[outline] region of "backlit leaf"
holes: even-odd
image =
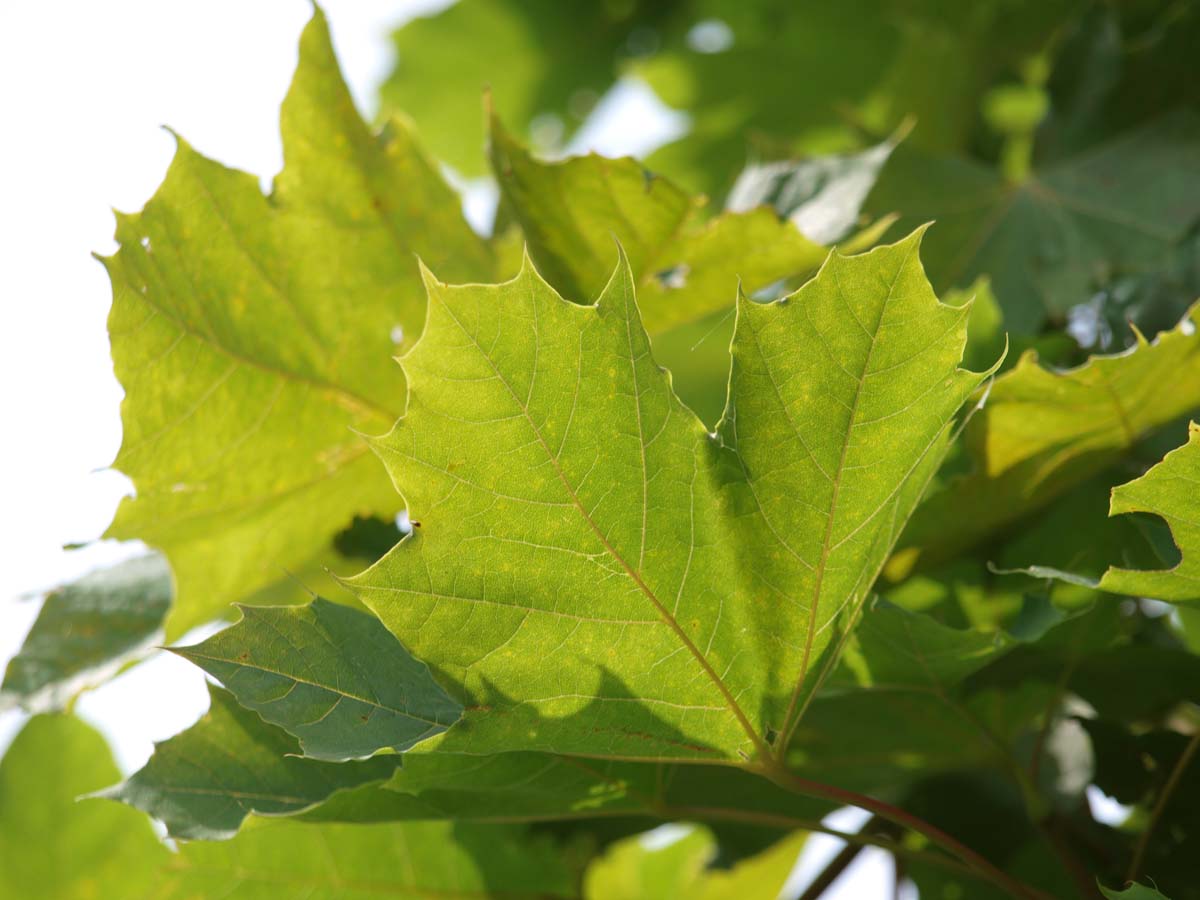
[[[1195,307],[1176,328],[1119,355],[1092,357],[1085,365],[1064,372],[1041,367],[1034,353],[1024,355],[1015,368],[995,380],[984,405],[968,423],[965,436],[968,472],[950,480],[921,505],[900,544],[945,555],[972,544],[1051,502],[1059,495],[1117,461],[1141,439],[1200,406],[1200,314]]]
[[[589,900],[656,900],[669,897],[686,897],[704,900],[776,900],[796,862],[807,836],[801,832],[785,838],[760,855],[743,861],[731,869],[715,870],[709,867],[716,857],[717,846],[712,834],[703,829],[691,828],[664,846],[652,842],[656,835],[651,834],[626,839],[609,848],[603,857],[593,862],[585,874],[584,893]]]
[[[332,560],[331,539],[357,515],[394,516],[400,507],[355,429],[374,433],[389,426],[400,412],[404,379],[390,358],[420,332],[423,308],[414,253],[467,279],[491,274],[490,253],[462,220],[455,197],[402,123],[391,123],[382,136],[373,135],[359,118],[334,62],[324,17],[318,12],[303,34],[298,70],[281,112],[285,165],[269,198],[262,195],[256,178],[206,159],[181,140],[165,182],[141,213],[118,216],[118,253],[104,260],[115,290],[109,324],[116,373],[127,393],[122,406],[124,441],[114,465],[132,478],[137,494],[121,503],[108,535],[143,540],[166,553],[177,581],[176,605],[166,625],[169,639],[228,610],[227,605],[319,560]]]
[[[1111,567],[1097,580],[1079,574],[1041,565],[1033,565],[1017,570],[1038,577],[1058,578],[1113,593],[1175,601],[1194,601],[1200,598],[1200,426],[1192,422],[1187,444],[1170,453],[1142,477],[1113,489],[1109,514],[1148,513],[1160,516],[1168,523],[1175,541],[1182,553],[1182,560],[1170,569],[1148,570]]]
[[[351,585],[397,636],[459,693],[468,713],[444,744],[478,753],[527,748],[621,758],[730,759],[768,753],[768,733],[788,734],[823,675],[901,528],[943,456],[955,412],[984,377],[959,370],[968,309],[941,306],[928,287],[917,257],[919,235],[859,257],[832,256],[815,279],[785,301],[767,305],[740,301],[730,396],[719,435],[710,434],[673,396],[666,376],[654,363],[634,298],[633,274],[623,257],[595,307],[564,303],[529,265],[506,285],[449,287],[428,276],[430,306],[425,334],[403,363],[411,383],[408,412],[391,434],[374,442],[412,511],[414,533]]]
[[[83,722],[65,715],[36,716],[26,724],[0,761],[0,897],[24,900],[95,900],[99,898],[146,896],[157,869],[171,856],[155,835],[148,820],[136,811],[97,799],[78,801],[79,796],[114,780],[120,775],[103,738]]]
[[[344,825],[316,825],[293,822],[253,820],[234,840],[223,843],[187,843],[161,874],[153,897],[170,900],[220,896],[226,900],[372,900],[381,896],[403,900],[427,900],[434,897],[474,900],[501,897],[517,900],[547,900],[577,896],[571,875],[558,851],[548,841],[534,842],[515,831],[494,826],[464,826],[438,822],[364,826]]]

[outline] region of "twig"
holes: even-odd
[[[1044,892],[1020,882],[996,866],[980,854],[941,829],[900,808],[863,794],[796,776],[784,767],[766,765],[759,772],[780,786],[802,795],[831,801],[839,804],[861,808],[905,829],[916,832],[951,853],[973,870],[974,874],[1004,890],[1012,896],[1029,900],[1050,900]]]
[[[1169,776],[1157,799],[1149,820],[1138,841],[1126,877],[1126,882],[1135,882],[1140,872],[1151,837],[1184,772],[1200,746],[1200,730],[1196,730]]]
[[[854,861],[866,845],[847,843],[809,884],[798,900],[817,900],[844,872]],[[872,816],[859,830],[858,835],[873,835],[888,827],[887,823],[877,816]]]

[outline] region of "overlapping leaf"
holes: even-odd
[[[832,256],[817,277],[786,301],[767,305],[740,302],[729,403],[719,436],[711,434],[673,397],[667,377],[655,364],[635,304],[633,274],[623,257],[595,307],[565,304],[529,265],[504,285],[449,287],[429,276],[428,328],[404,363],[411,387],[406,417],[375,445],[410,507],[415,533],[351,585],[394,633],[458,692],[469,711],[443,741],[474,752],[531,749],[623,758],[727,759],[769,753],[767,734],[787,733],[836,650],[841,629],[853,619],[889,549],[943,455],[953,416],[983,377],[958,370],[968,309],[940,306],[920,270],[917,236],[859,257]]]
[[[935,158],[901,147],[893,156],[868,202],[868,210],[902,212],[901,229],[936,218],[940,226],[930,236],[926,265],[937,290],[965,285],[981,274],[989,275],[1009,328],[1019,333],[1036,333],[1048,317],[1062,321],[1070,308],[1084,303],[1123,275],[1174,277],[1175,255],[1186,252],[1185,240],[1200,218],[1200,170],[1196,162],[1200,141],[1200,117],[1182,111],[1143,126],[1076,157],[1060,161],[1019,183],[1008,183],[998,170],[964,158]],[[1200,288],[1193,273],[1172,287],[1177,316]]]
[[[24,729],[0,764],[0,895],[25,900],[89,900],[138,897],[169,898],[224,897],[233,900],[349,900],[382,896],[420,900],[434,896],[483,899],[488,897],[543,898],[576,896],[574,872],[550,841],[530,838],[514,828],[453,825],[449,823],[409,823],[363,827],[254,820],[234,840],[224,843],[186,842],[174,854],[159,842],[144,815],[98,799],[77,800],[79,794],[98,788],[117,774],[103,739],[79,720],[58,716],[34,718]]]
[[[255,178],[206,159],[182,141],[163,186],[140,214],[118,216],[118,252],[105,260],[115,295],[109,322],[115,368],[126,394],[123,406],[124,442],[114,465],[133,478],[137,496],[124,500],[109,531],[110,536],[141,539],[166,552],[176,578],[178,598],[167,628],[169,638],[228,609],[228,605],[317,560],[332,558],[331,540],[356,514],[394,516],[399,506],[353,428],[372,432],[388,427],[399,413],[404,380],[390,358],[419,333],[423,310],[414,253],[467,279],[491,274],[490,251],[468,230],[456,199],[403,124],[394,121],[381,138],[370,133],[357,114],[334,61],[324,18],[318,12],[302,37],[299,68],[281,113],[285,166],[270,197],[263,197]]]
[[[383,756],[364,761],[332,763],[300,757],[298,743],[283,730],[264,724],[255,713],[240,707],[226,691],[210,687],[211,708],[194,727],[158,745],[148,764],[125,781],[100,793],[145,811],[164,822],[171,836],[188,839],[227,839],[235,833],[249,814],[284,815],[310,808],[339,791],[388,778],[399,763],[398,756]]]
[[[1142,477],[1113,489],[1109,514],[1150,513],[1162,517],[1168,524],[1183,557],[1174,567],[1158,570],[1149,570],[1111,567],[1097,580],[1042,565],[1033,565],[1021,570],[1034,576],[1061,578],[1113,593],[1175,601],[1192,601],[1200,599],[1200,459],[1200,426],[1191,423],[1187,444],[1170,453]]]
[[[1178,327],[1148,342],[1140,338],[1137,347],[1119,355],[1094,357],[1082,366],[1062,373],[1041,367],[1033,353],[1024,355],[1015,368],[995,381],[981,409],[966,427],[967,474],[949,480],[920,507],[902,541],[903,546],[921,548],[945,555],[973,543],[1049,503],[1069,488],[1086,480],[1121,457],[1142,438],[1200,406],[1200,337],[1197,333],[1197,308],[1193,308]]]
[[[657,360],[672,369],[674,390],[706,423],[715,423],[723,407],[729,367],[728,343],[732,333],[732,307],[738,285],[750,295],[763,289],[781,295],[785,283],[813,273],[828,251],[804,236],[795,225],[763,206],[704,219],[705,198],[690,195],[668,180],[650,174],[632,159],[608,159],[593,155],[556,162],[540,162],[510,136],[493,117],[490,146],[492,166],[500,186],[503,206],[520,225],[528,250],[551,285],[569,300],[584,303],[595,297],[609,279],[615,239],[630,258],[645,327],[655,340]],[[846,252],[869,247],[891,221],[885,219],[846,239]]]
[[[502,753],[483,757],[421,749],[406,752],[404,763],[384,785],[369,785],[337,794],[298,817],[309,822],[370,822],[450,819],[479,823],[540,823],[547,827],[577,827],[584,831],[595,820],[633,824],[638,830],[662,821],[679,820],[705,822],[718,829],[752,824],[758,834],[769,837],[782,831],[820,827],[819,820],[835,808],[831,803],[798,796],[755,775],[730,767],[600,760],[533,752]]]
[[[747,294],[783,278],[814,272],[829,252],[765,206],[723,215],[705,223],[701,212],[707,201],[649,173],[630,157],[614,160],[595,155],[542,163],[516,142],[493,116],[489,150],[504,202],[522,227],[532,257],[549,282],[565,297],[581,304],[598,295],[610,278],[615,239],[626,252],[637,288],[644,326],[652,336],[731,307],[739,277]]]
[[[410,656],[401,644],[370,614],[318,598],[302,608],[242,607],[243,620],[198,645],[174,650],[217,677],[248,708],[297,737],[307,757],[337,761],[367,756],[386,748],[401,751],[426,738],[441,733],[458,719],[462,709],[434,682],[426,666]]]
[[[146,651],[158,636],[172,599],[170,572],[163,557],[148,554],[93,573],[49,593],[19,652],[8,663],[0,690],[0,709],[18,703],[34,712],[63,707],[80,689],[100,682]]]

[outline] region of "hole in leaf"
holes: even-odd
[[[663,288],[667,290],[676,290],[685,287],[690,270],[688,265],[681,263],[674,266],[661,270],[654,275]]]
[[[355,516],[350,525],[335,535],[333,539],[333,548],[345,556],[359,558],[373,562],[379,559],[404,537],[404,533],[395,522],[379,517]]]

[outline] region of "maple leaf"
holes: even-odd
[[[285,165],[269,198],[262,195],[256,178],[206,159],[182,140],[164,183],[140,214],[118,216],[118,252],[103,261],[114,285],[109,325],[116,373],[126,393],[122,406],[124,440],[114,466],[131,477],[137,494],[122,501],[107,536],[142,540],[167,554],[178,593],[165,630],[170,639],[280,580],[285,569],[308,573],[333,560],[332,538],[357,515],[395,516],[398,503],[364,445],[349,429],[380,430],[394,421],[404,381],[390,358],[419,334],[423,311],[414,252],[470,278],[491,274],[491,253],[461,219],[457,199],[399,120],[378,137],[361,121],[337,69],[324,16],[318,11],[302,35],[299,67],[281,113]]]
[[[1003,572],[1020,572],[1034,576],[1056,578],[1113,593],[1173,601],[1194,601],[1200,598],[1200,490],[1200,426],[1193,422],[1189,428],[1189,438],[1186,444],[1169,453],[1143,476],[1113,489],[1111,495],[1110,516],[1134,513],[1148,513],[1160,516],[1167,522],[1182,557],[1176,565],[1161,571],[1110,566],[1097,580],[1051,567],[1035,565]]]
[[[1046,505],[1128,454],[1141,439],[1200,407],[1200,306],[1194,306],[1173,330],[1162,332],[1149,342],[1138,332],[1136,347],[1119,354],[1090,357],[1085,364],[1065,371],[1042,367],[1035,352],[1024,353],[1014,368],[996,379],[988,391],[986,402],[966,426],[964,444],[966,454],[965,473],[945,480],[919,508],[900,543],[908,554],[906,565],[917,555],[947,556],[980,541]]]
[[[513,282],[451,287],[426,274],[430,302],[425,333],[402,362],[409,381],[408,409],[391,433],[372,442],[408,503],[414,533],[349,585],[417,657],[427,662],[468,708],[463,720],[442,738],[442,747],[480,751],[532,749],[634,759],[761,759],[783,748],[812,691],[828,671],[897,535],[943,457],[957,410],[986,376],[959,370],[969,308],[938,304],[918,261],[920,234],[855,258],[832,254],[816,278],[786,299],[766,305],[740,298],[727,410],[717,433],[710,433],[672,393],[668,375],[656,364],[638,313],[633,276],[624,255],[594,306],[565,303],[527,261]]]

